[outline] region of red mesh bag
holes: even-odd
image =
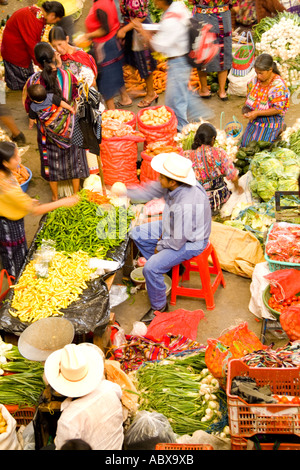
[[[297,306],[292,306],[288,307],[281,313],[279,318],[282,328],[285,332],[290,340],[293,341],[300,340],[300,305],[295,305]]]
[[[300,292],[300,271],[296,269],[293,268],[289,269],[278,270],[267,275],[263,277],[270,282],[270,293],[273,294],[276,301],[280,302],[292,297]]]
[[[138,151],[137,144],[144,141],[143,137],[139,135],[127,135],[129,136],[117,137],[112,137],[108,139],[102,139],[100,146],[100,155],[102,164],[103,176],[105,185],[111,186],[116,182],[121,182],[127,185],[131,185],[140,184],[137,175],[137,165]]]
[[[168,122],[158,125],[148,125],[144,123],[141,119],[142,115],[146,110],[155,109],[161,108],[161,106],[155,106],[153,107],[149,107],[145,109],[140,110],[137,115],[137,122],[138,130],[145,135],[145,140],[144,149],[150,143],[160,141],[164,141],[166,144],[173,145],[175,144],[174,138],[177,133],[177,125],[178,121],[173,110],[167,106],[164,107],[171,113],[171,117]]]

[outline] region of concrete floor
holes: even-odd
[[[169,307],[171,311],[181,308],[191,311],[201,309],[205,312],[205,318],[199,322],[197,339],[201,344],[205,344],[208,338],[217,338],[223,331],[244,321],[248,323],[249,329],[260,337],[262,324],[248,309],[250,297],[250,286],[251,280],[224,271],[226,283],[226,288],[219,287],[215,295],[216,308],[211,311],[206,310],[204,301],[190,298],[178,298],[177,305]],[[48,184],[40,177],[40,162],[36,139],[36,129],[28,130],[28,119],[21,102],[21,91],[7,91],[7,102],[20,129],[24,132],[29,148],[23,158],[23,164],[29,167],[34,174],[28,190],[30,196],[39,199],[41,203],[48,202],[52,199]],[[124,329],[126,333],[130,333],[134,322],[140,320],[150,306],[146,291],[139,292],[114,308],[116,318]],[[232,96],[227,103],[222,102],[215,96],[210,100],[204,103],[209,105],[216,115],[210,120],[218,129],[220,125],[220,113],[224,111],[223,125],[232,120],[233,115],[245,125],[245,121],[240,114],[245,99]],[[26,216],[25,223],[27,239],[30,244],[38,227],[39,218],[34,216]],[[24,6],[33,4],[33,1],[25,0],[21,3],[17,0],[9,0],[9,5],[0,7],[3,17]],[[75,24],[75,31],[84,31],[84,20],[89,9],[92,4],[92,0],[86,0],[82,15]],[[291,125],[299,115],[299,105],[292,103],[291,107],[286,116],[286,125]],[[115,279],[114,284],[122,284],[123,272],[119,271]],[[138,99],[134,99],[134,105],[131,109],[136,112]],[[164,94],[159,96],[159,104],[164,104]],[[277,344],[276,338],[270,338]]]

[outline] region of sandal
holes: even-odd
[[[115,101],[115,106],[118,108],[128,108],[132,106],[133,104],[133,102],[132,102],[128,104],[123,104],[119,101],[117,101],[116,103]]]
[[[139,108],[143,108],[151,106],[151,104],[155,101],[156,105],[158,101],[158,95],[156,95],[152,100],[150,99],[151,100],[146,100],[144,99],[140,101],[137,105]]]
[[[206,95],[203,95],[199,94],[200,98],[205,99],[210,99],[212,96],[212,94],[210,93]]]
[[[218,98],[223,101],[228,101],[228,96],[222,97],[221,98],[218,92],[217,94]]]

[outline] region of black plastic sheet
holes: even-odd
[[[61,309],[65,318],[69,320],[73,325],[75,330],[75,334],[85,334],[91,332],[99,332],[103,331],[108,323],[110,318],[109,291],[105,280],[117,271],[112,271],[87,282],[87,287],[76,301],[71,303],[66,309]],[[11,304],[14,294],[13,288],[11,289],[6,298],[0,311],[0,330],[19,336],[31,323],[24,323],[10,314]],[[127,253],[129,239],[129,235],[113,252],[107,253],[106,259],[110,259],[119,262],[118,270],[124,265]],[[26,266],[32,259],[37,247],[36,240],[38,235],[43,228],[47,219],[47,214],[41,218],[39,227],[29,248],[26,258],[18,276],[15,281],[16,285]]]

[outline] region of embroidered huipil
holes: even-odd
[[[187,151],[183,154],[193,162],[193,167],[197,181],[199,181],[206,191],[212,190],[213,185],[213,181],[221,176],[228,178],[226,179],[232,180],[236,178],[239,173],[232,162],[228,157],[226,153],[223,149],[207,145],[203,145],[195,150]]]
[[[245,105],[250,107],[253,110],[267,110],[273,108],[281,110],[281,115],[284,115],[288,109],[290,105],[289,100],[289,91],[283,79],[280,76],[276,75],[271,82],[267,87],[263,87],[260,83],[256,77],[249,82],[247,86],[247,97]]]

